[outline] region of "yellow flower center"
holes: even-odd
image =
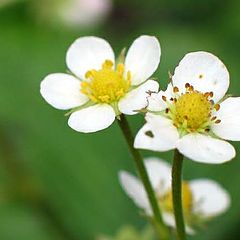
[[[183,94],[179,94],[179,90],[177,87],[173,87],[173,93],[175,98],[166,99],[168,98],[166,96],[162,96],[162,98],[166,103],[168,107],[165,111],[165,115],[171,119],[181,135],[185,135],[186,133],[193,132],[198,132],[203,133],[211,131],[211,124],[217,124],[222,121],[215,116],[212,116],[213,110],[219,111],[220,105],[218,104],[214,104],[213,100],[210,99],[213,97],[213,92],[202,93],[198,91],[194,90],[193,86],[188,83],[185,84],[186,92]]]
[[[113,67],[113,61],[107,60],[102,64],[102,68],[99,70],[91,70],[85,73],[86,80],[81,82],[81,92],[88,96],[91,101],[95,103],[106,103],[110,104],[116,102],[122,98],[128,91],[130,87],[131,83],[131,75],[129,71],[126,78],[124,75],[124,64],[120,63],[117,66],[115,70]]]
[[[175,104],[175,117],[174,122],[178,127],[186,125],[185,127],[194,131],[205,126],[204,125],[209,122],[209,118],[211,113],[211,109],[212,105],[207,96],[201,93],[196,91],[191,91],[193,92],[188,92],[180,96]]]
[[[187,182],[183,182],[182,185],[182,204],[183,210],[185,214],[190,214],[192,209],[193,199],[192,193],[189,185]],[[173,201],[172,195],[172,191],[170,189],[160,200],[160,206],[162,206],[165,210],[166,211],[173,213],[173,205],[172,201]]]

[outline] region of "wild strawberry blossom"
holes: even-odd
[[[215,56],[207,52],[193,52],[187,54],[180,62],[176,69],[166,90],[156,93],[152,93],[148,100],[148,104],[146,118],[146,124],[141,128],[136,137],[134,144],[135,148],[146,149],[157,151],[166,151],[177,148],[182,154],[191,159],[199,162],[216,164],[228,161],[235,157],[235,150],[232,145],[225,140],[240,141],[240,97],[229,97],[225,95],[229,86],[229,74],[227,69],[223,63]]]
[[[207,179],[196,179],[198,180],[183,181],[182,186],[182,195],[183,199],[182,201],[184,216],[186,223],[186,229],[189,234],[194,234],[195,232],[194,228],[199,228],[209,220],[214,217],[226,211],[230,205],[231,200],[229,195],[217,182]],[[164,222],[171,227],[175,227],[175,224],[173,210],[171,184],[171,166],[167,163],[157,158],[151,157],[145,160],[145,165],[157,198],[162,211]],[[128,172],[122,171],[119,174],[120,183],[127,194],[135,203],[139,208],[143,209],[148,216],[152,216],[152,212],[143,186],[140,180]]]
[[[148,80],[157,68],[160,60],[161,51],[159,42],[155,37],[143,35],[136,39],[130,47],[126,56],[125,61],[119,62],[115,61],[114,53],[111,47],[107,41],[103,39],[95,37],[82,37],[76,40],[70,47],[67,53],[66,60],[67,65],[71,73],[67,74],[63,73],[54,73],[47,76],[41,83],[41,93],[43,97],[49,104],[58,109],[65,110],[71,110],[68,122],[69,126],[75,130],[81,132],[95,132],[109,127],[121,113],[131,115],[136,114],[139,109],[146,107],[148,92],[152,92],[158,91],[158,83],[152,80]]]

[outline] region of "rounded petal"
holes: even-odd
[[[87,133],[99,131],[104,129],[108,127],[114,122],[115,118],[115,113],[112,107],[106,104],[97,104],[99,105],[94,105],[72,113],[68,121],[68,125],[73,129],[79,132]]]
[[[147,212],[151,212],[149,202],[144,188],[141,182],[134,176],[124,171],[120,171],[119,175],[119,179],[122,187],[127,194],[134,202],[137,206],[143,209]]]
[[[164,223],[168,226],[174,228],[176,228],[175,220],[174,215],[166,212],[163,212],[162,214]],[[192,228],[187,225],[185,226],[186,228],[186,233],[190,235],[194,235],[195,233],[195,232]]]
[[[158,158],[154,157],[150,157],[145,159],[144,159],[147,172],[150,179],[152,185],[154,189],[158,196],[159,197],[163,196],[170,188],[171,190],[171,166],[166,162]]]
[[[217,102],[224,96],[228,89],[229,85],[229,74],[227,69],[220,59],[210,53],[201,51],[199,52],[194,52],[186,54],[179,64],[176,68],[173,77],[172,76],[173,85],[178,87],[181,92],[185,92],[185,84],[188,83],[190,84],[197,90],[204,93],[207,92],[213,92],[214,94],[212,99]]]
[[[174,96],[172,84],[168,84],[166,91],[161,91],[157,93],[152,93],[151,96],[148,97],[148,110],[153,111],[161,111],[167,108],[168,107],[166,103],[163,99],[163,96],[167,98],[169,101],[172,98],[176,97]]]
[[[207,218],[218,215],[226,211],[230,205],[231,199],[230,201],[230,196],[226,190],[222,188],[219,184],[211,180],[205,179],[200,179],[196,180],[190,181],[190,187],[192,191],[193,197],[193,209],[194,213],[201,216],[202,217]]]
[[[173,214],[165,212],[163,212],[162,215],[164,223],[168,226],[174,228],[176,228],[175,219]]]
[[[240,97],[230,97],[223,101],[220,105],[220,109],[215,114],[217,118],[221,120],[222,121],[218,124],[214,124],[212,127],[213,132],[218,136],[222,138],[227,140],[238,141],[240,140]]]
[[[141,128],[137,134],[134,142],[134,146],[135,148],[152,150],[155,151],[160,151],[160,152],[169,150],[174,149],[179,138],[179,135],[177,129],[173,126],[172,121],[164,117],[157,115],[151,114],[147,114],[146,117],[147,123]]]
[[[225,141],[210,137],[202,134],[194,133],[186,135],[179,140],[177,144],[177,149],[184,155],[190,159],[194,161],[205,163],[214,164],[218,164],[226,162],[234,158],[236,153],[234,148],[232,145]]]
[[[110,60],[114,62],[114,53],[111,47],[107,41],[101,38],[91,36],[89,37],[82,37],[73,42],[73,43],[70,47],[67,52],[66,60],[68,68],[77,76],[81,79],[85,79],[85,75],[87,71],[94,69],[99,70],[104,62],[106,60]]]
[[[40,92],[43,97],[49,104],[58,109],[60,109],[64,110],[73,108],[82,105],[88,101],[88,97],[80,92],[81,91],[80,86],[80,81],[74,77],[68,74],[58,73],[47,75],[41,83],[40,88]]]
[[[129,71],[131,72],[131,77],[132,85],[138,85],[148,79],[156,70],[159,64],[160,60],[161,50],[160,45],[157,38],[156,38],[152,36],[143,35],[136,39],[131,46],[128,51],[125,61],[126,73]]]
[[[123,114],[133,115],[138,113],[137,110],[141,110],[141,109],[146,107],[148,103],[148,97],[150,93],[148,92],[157,92],[159,87],[158,82],[151,80],[146,81],[146,82],[135,89],[126,94],[126,96],[120,100],[118,105],[120,112],[125,113]]]

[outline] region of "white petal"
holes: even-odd
[[[194,229],[187,225],[185,226],[186,230],[186,233],[190,235],[195,235],[196,233]]]
[[[166,103],[163,99],[162,96],[166,97],[168,101],[172,98],[176,97],[174,96],[172,84],[168,84],[166,91],[161,91],[157,93],[152,93],[150,97],[148,97],[148,110],[153,111],[161,111],[167,108],[168,107]]]
[[[178,87],[181,92],[185,92],[185,84],[188,83],[194,86],[195,89],[203,93],[208,92],[214,92],[213,101],[217,102],[224,96],[228,89],[229,85],[229,74],[227,69],[220,59],[210,53],[206,52],[199,52],[194,52],[186,54],[180,62],[178,66],[175,70],[173,77],[172,76],[173,85]]]
[[[192,191],[193,195],[193,204],[194,208],[193,210],[195,214],[200,214],[200,216],[208,218],[222,213],[225,212],[230,205],[231,199],[230,201],[230,196],[226,190],[222,188],[219,184],[211,180],[205,179],[200,179],[196,180],[190,181],[190,187]]]
[[[146,169],[148,174],[152,185],[154,189],[158,196],[159,197],[163,196],[170,188],[171,190],[171,166],[166,162],[158,158],[154,157],[150,157],[145,159],[144,158]]]
[[[88,70],[90,70],[94,69],[99,70],[104,62],[106,60],[110,60],[114,62],[114,53],[111,47],[107,41],[101,38],[95,37],[82,37],[78,39],[70,46],[70,47],[67,52],[66,60],[68,68],[76,75],[81,79],[85,79],[85,75]]]
[[[175,220],[174,215],[166,212],[164,212],[162,213],[163,217],[163,220],[167,226],[174,228],[176,228]],[[192,235],[196,234],[195,233],[195,232],[192,228],[187,225],[186,226],[185,225],[187,234]]]
[[[216,117],[222,121],[218,124],[213,125],[212,128],[213,132],[218,136],[224,139],[236,141],[240,141],[240,97],[230,97],[223,101],[220,105],[220,110],[215,113]]]
[[[49,104],[58,109],[67,110],[65,109],[70,109],[75,107],[80,106],[87,102],[88,100],[87,96],[81,93],[80,85],[80,81],[78,80],[74,77],[68,74],[58,73],[53,73],[55,74],[51,74],[44,78],[44,79],[41,83],[40,88],[40,92],[43,97]]]
[[[114,122],[115,118],[115,113],[112,107],[106,104],[99,104],[97,105],[91,106],[75,112],[71,115],[68,121],[68,125],[73,129],[79,132],[83,132],[86,133],[99,131],[108,127]]]
[[[141,36],[135,40],[129,49],[127,55],[126,54],[125,67],[126,67],[125,72],[130,71],[132,76],[131,81],[132,79],[132,85],[138,85],[148,79],[156,70],[160,61],[160,57],[161,53],[160,45],[157,38],[150,36],[149,36],[143,35],[145,36]]]
[[[147,113],[146,117],[147,123],[141,128],[137,134],[135,139],[134,146],[135,148],[146,149],[156,151],[167,151],[175,148],[176,147],[176,143],[179,138],[179,135],[177,129],[173,126],[172,121],[164,117],[157,115]]]
[[[225,141],[210,137],[202,134],[194,133],[186,135],[179,140],[177,144],[177,149],[184,155],[190,159],[194,161],[205,163],[214,164],[218,164],[223,163],[230,160],[235,157],[235,150],[232,145]]]
[[[126,96],[120,100],[118,105],[119,107],[120,112],[130,115],[137,114],[137,110],[141,110],[141,109],[146,107],[148,103],[147,98],[149,95],[148,91],[157,92],[159,87],[158,82],[151,80],[146,81],[146,82],[135,89],[126,94]]]
[[[119,179],[122,187],[127,194],[134,202],[137,206],[143,209],[147,212],[149,213],[151,211],[150,208],[149,202],[144,188],[141,182],[134,176],[129,173],[124,171],[120,171],[119,175]]]
[[[175,219],[173,214],[165,212],[162,213],[163,219],[163,220],[165,223],[167,225],[173,228],[176,228]]]

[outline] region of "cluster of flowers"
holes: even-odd
[[[134,143],[135,148],[162,152],[177,149],[181,154],[194,161],[213,164],[223,163],[234,158],[236,153],[234,147],[225,140],[240,141],[240,97],[232,97],[226,95],[230,83],[228,70],[219,58],[210,53],[201,51],[186,54],[175,70],[165,91],[159,91],[158,82],[150,78],[160,63],[161,49],[158,41],[155,37],[143,35],[136,39],[129,49],[125,57],[119,61],[115,60],[114,52],[108,42],[103,39],[95,37],[83,37],[76,40],[70,47],[67,53],[66,62],[71,74],[59,73],[49,74],[41,83],[41,94],[47,102],[57,109],[68,110],[69,119],[68,123],[71,128],[77,131],[86,133],[99,131],[110,126],[116,118],[121,119],[121,114],[133,115],[144,111],[146,122],[137,134]],[[187,224],[187,233],[194,233],[193,226],[202,224],[206,220],[223,212],[227,209],[230,203],[229,194],[216,182],[206,179],[200,179],[182,183],[184,217]],[[163,213],[164,222],[174,228],[173,208],[172,203],[170,166],[160,159],[152,158],[144,161],[146,168],[160,207]],[[126,192],[147,215],[152,215],[152,213],[144,187],[138,179],[123,171],[119,174],[121,184]]]

